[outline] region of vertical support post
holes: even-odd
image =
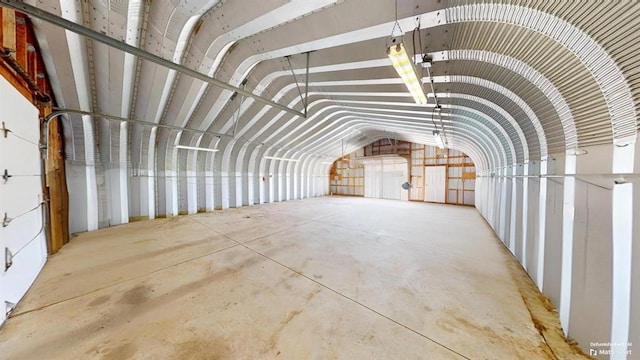
[[[4,9],[6,8],[0,7],[0,23],[3,23],[4,25],[4,20],[6,16],[3,12],[8,11]],[[0,44],[2,44],[4,40],[4,31],[0,31]]]
[[[309,77],[310,57],[310,52],[306,52],[306,66],[305,87],[305,99],[304,104],[305,106],[304,113],[306,119],[308,115],[308,95]]]
[[[26,22],[25,18],[19,16],[15,16],[15,48],[12,50],[15,50],[14,57],[19,64],[24,68],[33,79],[36,79],[35,72],[29,71],[31,70],[30,65],[32,65],[28,63],[28,52],[35,52],[35,49],[28,39]],[[37,59],[37,53],[35,57]]]
[[[632,294],[633,225],[634,221],[633,206],[633,183],[626,181],[623,176],[614,180],[613,197],[613,209],[612,213],[613,223],[612,233],[613,237],[613,280],[611,338],[611,360],[625,360],[630,352],[629,343],[629,330],[632,306],[631,302]],[[634,169],[635,143],[623,145],[614,145],[612,172],[620,174],[633,173]]]
[[[565,334],[568,335],[570,320],[571,294],[572,290],[573,264],[574,223],[575,213],[575,177],[577,166],[576,155],[572,154],[567,151],[565,159],[565,167],[564,171],[565,175],[563,192],[563,216],[562,239],[561,284],[559,312],[560,321]]]

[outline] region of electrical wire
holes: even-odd
[[[448,141],[446,136],[446,132],[443,121],[442,120],[442,108],[440,108],[439,113],[439,118],[441,126],[442,132],[443,141],[445,145],[448,145]]]
[[[402,30],[398,21],[398,4],[397,0],[395,2],[395,18],[394,27],[393,25],[391,36],[394,37],[395,29],[398,28],[400,34],[404,34],[402,31]]]
[[[422,41],[422,38],[420,34],[421,19],[419,19],[417,24],[416,29],[418,31],[418,35],[420,50],[421,51],[427,50],[423,47]]]
[[[426,67],[430,85],[434,98],[436,108],[439,104],[436,92],[433,84],[433,80],[430,72],[429,67]]]
[[[416,63],[416,59],[415,61],[416,55],[416,42],[415,38],[418,28],[414,28],[413,32],[412,33],[412,39],[413,55],[412,59],[414,64]],[[419,31],[418,34],[419,36]]]
[[[398,2],[399,1],[395,0],[395,20],[397,24],[398,18]]]

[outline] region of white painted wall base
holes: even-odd
[[[615,354],[610,357],[598,356],[603,359],[631,359],[627,355],[628,347],[624,344],[638,342],[640,333],[638,290],[640,286],[639,246],[635,246],[640,232],[639,210],[640,200],[635,188],[637,181],[620,179],[612,174],[637,173],[640,168],[635,143],[622,147],[604,145],[585,148],[586,153],[578,156],[574,154],[555,154],[540,164],[530,162],[526,168],[518,165],[516,174],[524,176],[528,174],[535,177],[507,177],[507,185],[512,181],[511,197],[508,187],[502,190],[507,196],[496,196],[502,191],[491,192],[492,187],[502,181],[497,177],[486,176],[478,179],[478,191],[489,192],[477,197],[477,207],[503,241],[511,250],[558,309],[562,326],[568,336],[577,340],[583,350],[589,353],[590,343],[614,343],[618,345],[605,348]],[[546,179],[537,176],[546,173],[556,176]],[[500,222],[491,214],[500,213]]]

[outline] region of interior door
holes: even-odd
[[[429,166],[425,168],[425,201],[432,202],[445,203],[446,183],[446,166]]]

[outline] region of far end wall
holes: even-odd
[[[471,159],[465,154],[456,150],[448,149],[440,149],[436,147],[391,139],[382,139],[346,155],[335,161],[330,171],[330,194],[353,196],[365,196],[366,179],[365,174],[365,164],[371,160],[394,155],[406,159],[408,164],[408,175],[405,180],[413,186],[408,191],[408,200],[417,201],[425,201],[426,174],[430,167],[444,167],[444,199],[444,203],[475,206],[475,166]]]

